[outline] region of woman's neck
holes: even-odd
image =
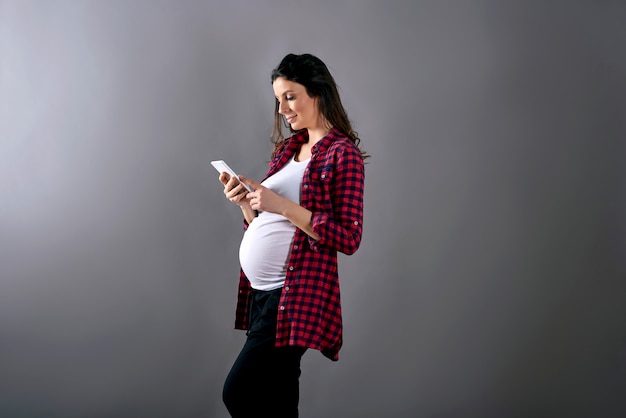
[[[332,127],[326,124],[322,124],[316,128],[307,128],[308,134],[308,143],[312,146],[320,140],[327,135]]]

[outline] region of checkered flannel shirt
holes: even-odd
[[[286,278],[279,303],[276,336],[276,346],[300,346],[319,350],[324,355],[334,361],[338,360],[338,353],[342,345],[342,321],[337,260],[337,251],[350,255],[357,251],[361,241],[362,231],[364,180],[364,163],[359,149],[341,132],[334,128],[313,146],[311,159],[305,170],[301,187],[301,205],[313,213],[311,221],[313,230],[320,238],[315,241],[297,227],[287,264]],[[308,139],[307,130],[298,132],[286,140],[283,146],[270,163],[266,178],[279,171]],[[250,284],[242,270],[240,276],[236,311],[235,328],[247,330]]]

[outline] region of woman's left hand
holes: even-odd
[[[246,195],[246,198],[249,199],[250,207],[254,210],[258,210],[273,213],[281,214],[285,205],[286,199],[261,184],[240,175],[241,181],[251,186],[255,190]]]

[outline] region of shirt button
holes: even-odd
[[[308,187],[309,186],[305,184],[303,187],[305,188],[303,189],[307,189]]]
[[[322,174],[321,177],[322,179],[325,178],[325,174]]]
[[[278,308],[282,311],[285,310],[285,306],[280,306],[280,308]]]
[[[294,249],[298,249],[298,245],[294,245],[293,249],[294,247]]]
[[[289,286],[285,286],[285,291],[289,291],[290,289],[290,287]]]
[[[354,221],[354,225],[358,225],[360,223],[358,221]]]
[[[294,270],[294,267],[293,266],[289,266],[289,270],[292,271]]]

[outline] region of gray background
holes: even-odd
[[[210,159],[225,159],[238,171],[256,179],[263,175],[269,157],[273,104],[269,72],[287,52],[312,52],[328,63],[340,86],[345,106],[372,158],[366,168],[365,230],[360,251],[340,260],[346,341],[337,364],[312,351],[303,358],[301,417],[621,417],[626,415],[626,262],[626,172],[624,168],[626,123],[626,4],[619,1],[241,1],[0,1],[0,10],[0,417],[225,417],[220,388],[245,335],[232,329],[241,227],[239,210],[224,199]]]

